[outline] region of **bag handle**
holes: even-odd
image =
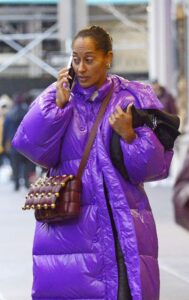
[[[80,179],[82,176],[84,170],[87,163],[88,157],[93,144],[94,140],[95,139],[99,123],[106,110],[107,107],[113,92],[113,83],[109,92],[103,101],[98,112],[96,119],[91,130],[91,132],[84,150],[84,152],[80,163],[76,177]]]

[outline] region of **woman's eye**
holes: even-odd
[[[93,59],[91,58],[86,58],[86,62],[89,64],[92,64],[93,63]]]
[[[78,65],[80,61],[78,58],[73,58],[73,62]]]

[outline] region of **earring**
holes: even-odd
[[[108,70],[109,69],[110,69],[111,66],[109,62],[106,66]]]

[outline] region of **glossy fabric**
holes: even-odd
[[[110,103],[98,130],[83,177],[82,207],[79,219],[52,225],[37,223],[34,240],[33,251],[33,268],[34,278],[32,294],[33,300],[91,299],[116,300],[118,292],[118,272],[116,260],[115,245],[111,222],[105,199],[104,183],[108,191],[108,197],[125,263],[127,267],[128,280],[133,300],[159,300],[159,274],[157,258],[158,252],[156,229],[148,199],[143,188],[143,182],[166,177],[172,156],[172,151],[166,152],[152,131],[146,127],[137,128],[137,138],[130,145],[121,139],[121,145],[125,162],[131,182],[125,181],[111,163],[109,146],[112,130],[107,119],[119,103],[124,109],[131,101],[135,101],[135,106],[141,108],[161,108],[161,104],[157,99],[149,86],[134,82],[130,82],[117,76],[109,75],[108,79],[100,89],[95,100],[91,102],[90,97],[96,89],[92,88],[83,89],[76,83],[73,89],[71,100],[63,110],[55,105],[56,87],[54,83],[42,93],[33,104],[20,126],[13,140],[13,146],[19,151],[36,163],[49,168],[51,174],[76,174],[86,141],[102,100],[108,92],[113,81],[114,83],[114,91]],[[129,90],[137,93],[138,103],[134,99]]]
[[[122,251],[118,237],[117,231],[114,220],[111,207],[110,206],[108,196],[108,192],[106,186],[104,185],[106,201],[107,207],[108,209],[111,222],[112,229],[114,237],[115,247],[116,256],[118,272],[118,291],[117,296],[118,294],[117,300],[132,300],[130,288],[129,287],[127,274],[126,267],[124,260],[123,252]]]

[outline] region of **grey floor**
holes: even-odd
[[[31,287],[32,281],[32,263],[31,259],[32,243],[34,227],[34,220],[32,212],[23,213],[21,207],[24,202],[24,198],[26,191],[23,187],[20,192],[14,192],[12,183],[8,179],[10,171],[8,168],[0,169],[0,203],[1,207],[0,222],[0,300],[30,300]],[[189,233],[175,224],[173,214],[173,209],[171,200],[172,190],[170,182],[167,182],[155,184],[147,184],[146,189],[154,214],[157,226],[159,241],[159,257],[161,281],[161,300],[189,300]]]
[[[174,219],[174,214],[172,202],[171,200],[172,196],[172,189],[170,185],[165,185],[162,180],[161,184],[155,186],[153,185],[147,185],[146,190],[150,198],[152,208],[156,222],[159,242],[159,258],[161,281],[161,300],[189,300],[189,231],[187,231],[181,227],[175,224]]]

